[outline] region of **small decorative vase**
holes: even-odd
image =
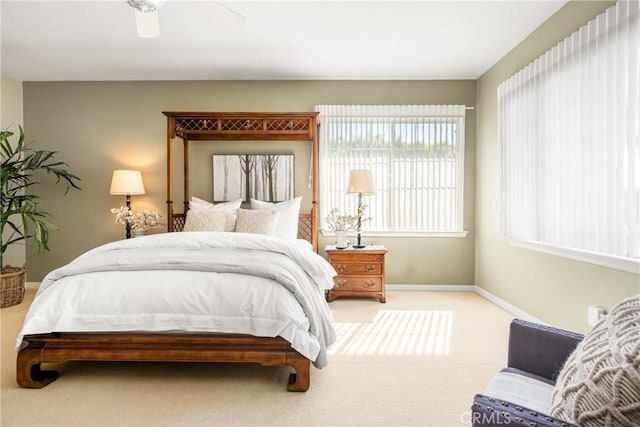
[[[347,231],[341,230],[337,230],[336,232],[335,230],[336,240],[336,245],[335,245],[337,249],[344,249],[348,247],[347,235]]]
[[[148,228],[140,228],[136,229],[131,229],[132,237],[133,238],[139,237],[147,235],[148,231]]]

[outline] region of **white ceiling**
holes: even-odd
[[[15,1],[1,0],[1,73],[21,81],[135,80],[308,79],[476,79],[562,6],[567,0],[473,1],[235,1],[220,2],[247,17],[244,23],[239,23],[229,11],[212,0],[190,1],[167,0],[159,9],[161,37],[149,39],[137,38],[133,10],[125,0],[97,1]]]

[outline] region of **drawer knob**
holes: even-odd
[[[345,279],[339,279],[335,281],[338,286],[344,286],[346,284],[347,280]]]
[[[375,266],[373,265],[366,265],[366,270],[369,272],[371,272],[375,270]]]
[[[373,280],[366,280],[365,283],[366,286],[371,287],[375,286],[376,282]]]
[[[338,265],[337,267],[337,271],[341,273],[347,270],[347,266],[345,265]]]

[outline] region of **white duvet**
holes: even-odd
[[[324,291],[332,287],[335,270],[304,241],[294,241],[256,234],[209,232],[182,232],[161,234],[110,243],[89,251],[45,277],[28,312],[16,343],[19,350],[24,335],[57,332],[119,332],[132,331],[165,332],[169,331],[235,333],[272,337],[280,336],[290,342],[293,348],[314,362],[316,367],[324,367],[327,362],[326,349],[335,339],[331,313],[324,299]]]

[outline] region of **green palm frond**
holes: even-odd
[[[56,151],[32,149],[30,144],[25,142],[23,130],[20,126],[18,140],[12,144],[10,140],[15,134],[8,130],[0,131],[0,152],[2,159],[0,184],[2,191],[0,202],[2,209],[0,217],[0,230],[3,236],[1,247],[1,255],[11,245],[31,237],[35,239],[39,248],[48,250],[49,231],[58,229],[55,225],[49,221],[51,215],[39,207],[39,197],[29,193],[30,188],[39,183],[34,177],[37,172],[43,171],[55,177],[55,184],[61,183],[65,184],[65,195],[72,188],[81,189],[78,185],[81,179],[67,170],[68,163],[55,160]],[[4,234],[6,228],[8,234]]]

